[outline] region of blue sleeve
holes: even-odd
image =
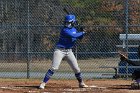
[[[77,32],[73,33],[73,31],[67,31],[66,29],[65,34],[73,38],[77,38],[82,36],[83,34],[83,32],[81,32],[75,33]]]

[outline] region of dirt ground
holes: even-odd
[[[132,80],[109,79],[101,79],[89,80],[85,80],[85,83],[90,86],[97,85],[95,86],[99,86],[96,88],[91,88],[93,87],[85,88],[78,88],[78,84],[76,80],[50,80],[46,86],[45,89],[38,89],[39,83],[40,85],[40,80],[38,79],[0,79],[0,93],[140,93],[140,90],[137,90],[131,89],[131,86]]]

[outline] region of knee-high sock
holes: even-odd
[[[75,76],[80,84],[81,83],[83,82],[82,78],[81,73],[76,73]]]
[[[49,69],[44,78],[43,82],[47,83],[48,81],[54,73],[55,72]]]

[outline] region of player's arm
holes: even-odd
[[[82,36],[86,33],[82,32],[77,32],[67,31],[66,29],[65,33],[66,35],[73,38],[77,38]]]
[[[133,61],[129,59],[124,55],[120,53],[120,57],[121,61],[127,62],[127,63],[132,65],[135,66],[140,66],[140,61]]]

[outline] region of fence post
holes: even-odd
[[[27,41],[28,45],[27,43],[28,47],[27,50],[28,48],[27,53],[28,51],[27,56],[28,54],[27,63],[27,78],[30,78],[30,61],[31,63],[30,58],[30,21],[29,23],[30,19],[29,21],[30,15],[30,11],[29,0],[28,1],[28,27],[27,25],[28,29],[28,34],[27,32],[28,36],[28,43]]]
[[[128,21],[129,17],[128,14],[129,16],[128,11],[129,10],[128,7],[129,2],[128,4],[129,0],[125,0],[125,29],[126,37],[125,41],[126,45],[125,49],[127,52],[128,54],[128,28],[129,24]],[[126,72],[127,74],[126,79],[128,79],[128,64],[127,62],[126,68]]]

